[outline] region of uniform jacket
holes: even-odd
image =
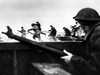
[[[75,55],[73,55],[69,64],[69,69],[68,67],[69,72],[73,74],[74,75],[100,75],[100,24],[98,24],[94,26],[86,36],[85,39],[84,44],[85,42],[86,48],[83,53],[85,56],[86,57],[82,57]]]

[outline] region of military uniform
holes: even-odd
[[[79,75],[100,75],[100,25],[95,26],[86,36],[85,39],[84,43],[85,41],[86,46],[86,50],[85,50],[79,53],[86,52],[82,54],[84,54],[84,57],[80,57],[75,55],[73,55],[69,64],[69,71],[74,74]]]
[[[73,18],[82,24],[83,21],[83,26],[86,25],[91,28],[89,29],[88,33],[87,31],[85,38],[84,39],[85,49],[81,52],[80,53],[84,56],[82,57],[83,56],[73,55],[72,57],[68,64],[69,66],[69,72],[70,72],[75,75],[100,75],[100,17],[99,15],[94,9],[90,8],[85,8],[81,10],[80,9],[79,13]]]

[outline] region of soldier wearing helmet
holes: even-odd
[[[65,34],[64,36],[71,36],[71,32],[68,28],[64,27],[63,27]]]
[[[77,75],[100,75],[100,17],[97,11],[91,8],[85,8],[81,9],[75,17],[72,17],[78,22],[79,22],[80,25],[84,31],[86,35],[84,39],[84,40],[81,44],[80,46],[83,46],[83,42],[84,43],[85,46],[83,47],[84,49],[79,51],[80,55],[75,55],[71,53],[66,51],[65,49],[64,52],[65,54],[66,52],[67,56],[62,56],[61,58],[65,60],[65,62],[69,65],[69,69],[68,67],[70,73]]]

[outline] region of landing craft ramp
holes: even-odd
[[[14,42],[10,43],[0,43],[0,75],[62,75],[60,74],[65,75],[69,75],[71,74],[67,72],[68,65],[67,67],[66,63],[61,59],[60,60],[61,55],[51,52],[47,51],[40,50],[42,49],[34,46],[30,46],[22,43],[16,42]],[[62,50],[65,49],[75,54],[79,54],[78,52],[80,48],[79,49],[78,43],[81,43],[79,42],[64,41],[62,42],[38,42],[43,44],[43,43],[47,46],[58,49],[58,50]]]

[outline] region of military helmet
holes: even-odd
[[[35,26],[37,24],[33,23],[32,22],[31,26]]]
[[[80,10],[75,17],[72,17],[76,20],[83,20],[92,21],[96,21],[100,20],[100,17],[97,11],[91,8],[84,8]]]

